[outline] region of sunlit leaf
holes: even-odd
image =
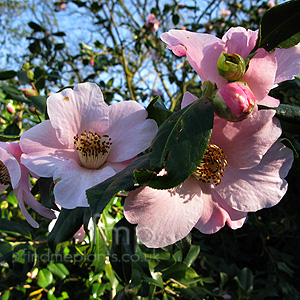
[[[40,287],[45,288],[51,284],[53,280],[53,276],[51,272],[49,270],[45,269],[41,269],[38,274],[38,279],[37,283]]]
[[[148,155],[151,165],[151,170],[135,172],[135,176],[139,184],[144,185],[148,185],[154,188],[161,189],[167,189],[177,186],[187,179],[196,169],[200,163],[206,150],[211,135],[213,123],[213,110],[211,101],[206,98],[201,98],[179,111],[170,116],[160,127],[158,132],[152,143],[151,148],[152,152]],[[162,176],[157,176],[157,173],[164,168],[168,175]]]
[[[274,7],[266,12],[262,18],[260,26],[260,35],[256,45],[255,50],[258,48],[263,48],[269,52],[273,51],[276,47],[283,48],[288,48],[294,46],[300,42],[300,0],[292,0]]]

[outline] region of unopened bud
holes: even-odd
[[[232,82],[234,83],[229,83],[220,88],[213,99],[213,103],[214,111],[218,116],[229,121],[236,122],[242,121],[250,116],[254,109],[256,100],[254,95],[250,89],[247,85],[241,82]]]
[[[204,81],[202,85],[202,91],[203,97],[213,98],[214,97],[217,90],[217,88],[216,84],[215,84],[210,81]]]
[[[239,55],[235,53],[231,54],[233,55],[223,52],[222,52],[217,62],[217,64],[219,75],[230,81],[237,81],[241,79],[244,75],[245,74],[246,66],[244,59]]]
[[[21,90],[23,91],[22,92],[25,97],[30,98],[31,96],[35,96],[36,95],[36,91],[34,89],[30,88],[25,88]]]
[[[6,106],[7,111],[11,114],[14,114],[15,112],[15,108],[12,103],[8,103]]]

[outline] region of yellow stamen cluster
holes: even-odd
[[[0,184],[5,185],[9,185],[11,182],[10,176],[7,168],[1,160],[0,162]]]
[[[103,165],[109,153],[112,144],[111,139],[108,135],[99,135],[98,133],[94,133],[90,131],[88,133],[85,129],[85,132],[79,135],[74,136],[74,143],[78,152],[80,160],[83,166],[92,169],[97,169]]]
[[[200,164],[197,168],[193,175],[196,179],[202,181],[206,183],[213,183],[218,186],[221,182],[221,177],[224,177],[223,173],[225,168],[228,164],[226,160],[227,156],[223,152],[221,148],[213,144],[209,144],[207,149]]]

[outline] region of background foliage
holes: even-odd
[[[162,249],[148,249],[137,241],[134,232],[135,228],[126,222],[122,213],[123,194],[114,197],[104,210],[97,225],[88,222],[89,214],[85,209],[63,210],[67,232],[76,231],[84,221],[87,235],[81,243],[73,239],[59,243],[64,240],[59,230],[48,233],[49,221],[30,211],[40,225],[40,229],[33,229],[26,223],[19,209],[13,192],[9,189],[0,196],[1,217],[0,222],[0,299],[227,299],[299,299],[300,233],[299,208],[299,160],[296,159],[287,179],[289,186],[288,192],[276,207],[249,214],[246,224],[236,231],[226,228],[213,235],[204,235],[195,230],[184,240]],[[2,141],[15,140],[23,131],[46,118],[46,99],[49,94],[78,82],[91,81],[100,85],[107,103],[123,100],[133,99],[147,106],[156,94],[161,96],[161,103],[174,112],[178,110],[183,93],[187,90],[199,95],[201,83],[185,59],[175,57],[162,43],[158,37],[161,33],[173,28],[210,33],[220,37],[232,26],[241,26],[255,30],[259,27],[260,18],[273,3],[262,1],[209,0],[205,1],[153,1],[141,0],[119,1],[65,1],[66,9],[62,10],[62,1],[1,1],[0,6],[1,45],[0,100],[0,136]],[[300,78],[280,84],[269,93],[283,103],[299,106]],[[292,141],[296,149],[300,151],[299,128],[283,123],[283,136]],[[36,187],[43,194],[42,201],[51,201],[48,182],[40,180]],[[160,24],[157,33],[145,24],[149,13],[154,13]]]

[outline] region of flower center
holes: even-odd
[[[111,140],[108,135],[99,135],[98,133],[88,132],[85,129],[85,132],[79,135],[74,136],[74,143],[78,152],[80,160],[83,166],[87,168],[93,169],[97,169],[102,166],[105,162],[110,150],[112,143],[110,142]]]
[[[223,173],[225,168],[228,164],[226,160],[227,156],[223,152],[221,148],[213,144],[209,144],[207,149],[200,164],[197,168],[193,175],[196,179],[201,181],[207,183],[211,182],[217,185],[221,183],[221,177],[224,177]]]
[[[0,162],[0,184],[5,185],[9,185],[11,182],[10,176],[7,168],[1,160]]]

